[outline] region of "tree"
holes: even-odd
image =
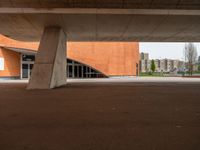
[[[188,69],[189,75],[192,75],[193,74],[193,70],[194,66],[197,62],[197,57],[198,55],[196,46],[192,43],[187,43],[189,44],[185,44],[184,52],[186,65],[185,67]]]
[[[200,71],[200,55],[198,58],[198,71]]]
[[[151,62],[151,70],[154,74],[156,68],[155,63],[155,61],[153,59]]]

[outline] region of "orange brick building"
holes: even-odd
[[[122,76],[138,76],[139,52],[139,42],[68,42],[67,47],[67,53],[68,65],[67,67],[68,77],[81,78],[99,77]],[[0,36],[0,78],[29,78],[30,76],[31,70],[33,66],[39,43],[35,42],[23,42],[10,39],[1,35]]]

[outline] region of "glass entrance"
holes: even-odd
[[[91,67],[76,61],[69,59],[67,59],[66,73],[68,78],[102,78],[106,77],[105,75],[99,72]],[[30,79],[31,74],[34,64],[35,59],[35,55],[30,55],[22,54],[21,61],[21,79]]]
[[[29,66],[28,64],[22,64],[22,78],[28,78],[29,75],[28,74],[29,70],[28,72],[29,68],[28,70]]]
[[[22,56],[21,63],[22,68],[21,73],[21,78],[24,79],[29,79],[31,75],[31,72],[33,68],[35,57],[34,55],[27,55],[23,54]]]
[[[29,79],[31,75],[32,67],[33,69],[33,64],[29,63],[23,63],[22,66],[22,79]]]
[[[67,59],[67,68],[66,66],[67,72],[67,77],[70,78],[105,78],[106,76],[89,66],[86,66],[86,65],[70,59]]]

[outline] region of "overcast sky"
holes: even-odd
[[[185,43],[155,43],[151,43],[147,42],[145,43],[141,42],[140,45],[140,52],[145,52],[149,53],[150,60],[151,59],[167,58],[172,59],[178,59],[183,60],[184,56],[183,54],[183,50],[185,45]],[[197,46],[198,54],[199,56],[200,54],[200,43],[193,43]]]

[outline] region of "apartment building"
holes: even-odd
[[[177,59],[169,59],[165,58],[167,59],[155,59],[154,61],[156,70],[155,68],[156,73],[157,72],[171,72],[176,70],[181,71],[182,71],[184,66],[184,62]],[[147,72],[151,71],[151,61],[153,61],[149,59],[149,54],[147,53],[141,53],[140,56],[140,72]]]

